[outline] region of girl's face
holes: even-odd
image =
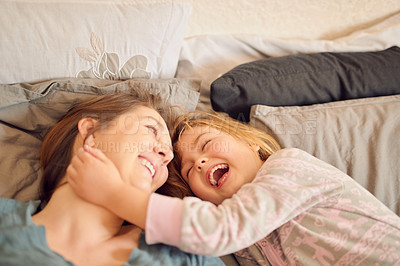
[[[211,202],[215,204],[220,204],[224,199],[229,198],[238,191],[241,186],[252,181],[263,163],[257,154],[258,146],[251,146],[245,142],[237,139],[228,134],[211,127],[205,126],[197,126],[184,132],[177,144],[177,151],[181,159],[181,174],[189,185],[194,194],[200,198]]]
[[[114,120],[104,128],[94,133],[94,137],[95,145],[107,155],[111,159],[118,169],[123,180],[127,183],[148,192],[153,192],[166,182],[168,174],[167,165],[173,157],[172,146],[169,133],[165,122],[159,114],[154,110],[148,107],[140,106],[132,111],[125,113]]]

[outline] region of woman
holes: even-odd
[[[41,163],[44,171],[41,187],[41,197],[42,209],[37,212],[38,202],[23,203],[7,199],[0,199],[0,247],[0,265],[19,265],[28,263],[32,265],[149,265],[223,265],[219,259],[192,255],[184,253],[175,248],[163,245],[149,246],[145,245],[143,233],[133,225],[123,226],[123,220],[108,210],[88,202],[77,196],[68,183],[66,169],[74,155],[81,153],[84,145],[101,149],[116,166],[125,182],[146,192],[153,192],[166,181],[168,172],[166,166],[173,157],[170,137],[166,124],[161,115],[168,116],[169,111],[157,97],[137,90],[127,94],[116,94],[100,96],[79,104],[72,108],[58,124],[47,134],[42,146],[41,155]]]

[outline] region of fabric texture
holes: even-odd
[[[3,265],[51,265],[73,265],[58,254],[52,251],[48,246],[46,241],[45,228],[34,224],[31,216],[36,211],[39,201],[24,203],[9,199],[0,199],[0,264]],[[132,251],[129,261],[123,265],[169,265],[173,266],[180,265],[203,265],[207,266],[218,265],[222,266],[224,264],[218,258],[199,256],[185,253],[174,247],[159,244],[150,246],[145,244],[145,236],[143,232],[139,241],[139,247]]]
[[[11,85],[0,85],[1,96],[0,101],[0,156],[0,196],[24,201],[38,199],[38,189],[41,172],[40,168],[39,157],[41,143],[47,132],[66,112],[72,106],[77,103],[88,99],[96,95],[118,91],[128,91],[140,86],[154,93],[158,93],[169,103],[173,105],[179,105],[186,111],[191,111],[195,109],[199,98],[199,88],[200,84],[197,80],[167,79],[150,80],[146,79],[139,79],[124,81],[116,81],[93,79],[67,79],[65,80],[51,80],[34,84],[22,83]]]
[[[266,36],[274,39],[297,40],[314,40],[319,39],[330,40],[347,34],[351,31],[365,29],[365,26],[387,17],[400,10],[400,2],[393,0],[386,1],[372,0],[367,0],[360,2],[349,2],[345,0],[337,0],[328,2],[321,0],[309,2],[305,5],[302,0],[287,1],[269,0],[221,0],[217,1],[211,0],[200,0],[198,1],[191,1],[193,5],[193,12],[189,22],[187,33],[188,37],[210,35],[227,35],[240,34]]]
[[[214,110],[227,113],[233,118],[248,121],[251,106],[257,104],[273,106],[283,106],[306,105],[358,98],[390,95],[400,93],[400,48],[396,46],[383,51],[374,52],[329,53],[301,54],[259,60],[237,66],[214,81],[211,85],[211,103]]]
[[[212,255],[221,255],[233,252],[237,256],[253,262],[252,251],[242,249],[254,243],[271,265],[337,265],[359,264],[372,265],[376,263],[380,265],[396,265],[400,263],[400,218],[350,177],[338,169],[299,149],[290,148],[280,150],[269,157],[260,169],[253,181],[241,187],[237,193],[217,206],[194,197],[184,197],[184,210],[182,218],[182,239],[179,247],[184,251]]]
[[[308,106],[274,107],[259,105],[253,107],[250,115],[251,119],[250,124],[273,135],[284,148],[294,147],[301,149],[333,165],[349,175],[374,195],[394,212],[400,215],[400,167],[398,160],[400,153],[400,146],[397,140],[400,133],[400,95],[393,95],[335,102]]]
[[[166,239],[167,242],[174,246],[178,246],[180,242],[181,236],[181,226],[183,206],[183,202],[178,198],[166,196],[156,193],[152,193],[149,200],[147,209],[146,218],[146,243],[150,244],[160,243],[162,239]],[[164,227],[165,221],[168,221],[168,224],[173,225],[167,229],[169,230],[164,230],[160,231],[160,227]]]
[[[175,74],[181,47],[189,17],[192,9],[190,4],[181,1],[171,2],[159,0],[149,1],[133,1],[94,0],[72,1],[65,0],[53,1],[7,0],[2,2],[0,12],[0,23],[2,30],[2,35],[8,38],[0,38],[0,59],[2,63],[0,67],[0,83],[7,84],[22,82],[30,82],[48,79],[77,77],[84,78],[117,79],[140,78],[172,78]]]

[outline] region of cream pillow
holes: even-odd
[[[256,105],[251,108],[250,123],[254,126],[265,130],[275,136],[283,147],[294,147],[299,148],[335,166],[352,177],[396,213],[400,216],[400,166],[399,162],[400,148],[398,139],[400,135],[400,95],[387,96],[366,98],[305,106],[272,107],[263,105]]]
[[[172,78],[175,74],[180,50],[188,20],[191,13],[191,8],[190,4],[177,1],[149,1],[127,0],[123,1],[105,0],[83,0],[79,1],[59,0],[6,0],[1,2],[0,15],[0,23],[2,34],[0,41],[0,83],[6,84],[58,78],[85,77],[107,79],[149,78]]]

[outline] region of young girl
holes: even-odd
[[[352,179],[341,171],[303,151],[293,148],[280,150],[276,142],[267,134],[228,118],[217,115],[209,115],[205,117],[183,117],[176,128],[174,138],[175,157],[171,168],[193,192],[198,197],[172,198],[154,193],[147,197],[148,201],[137,201],[139,192],[123,184],[117,172],[99,150],[90,149],[80,155],[80,165],[70,165],[71,170],[81,173],[81,178],[71,174],[69,179],[78,195],[106,207],[125,219],[146,229],[146,240],[148,244],[161,242],[176,246],[185,251],[201,254],[219,256],[234,252],[244,262],[278,265],[306,265],[359,264],[400,265],[400,218]],[[176,184],[178,180],[169,181]]]

